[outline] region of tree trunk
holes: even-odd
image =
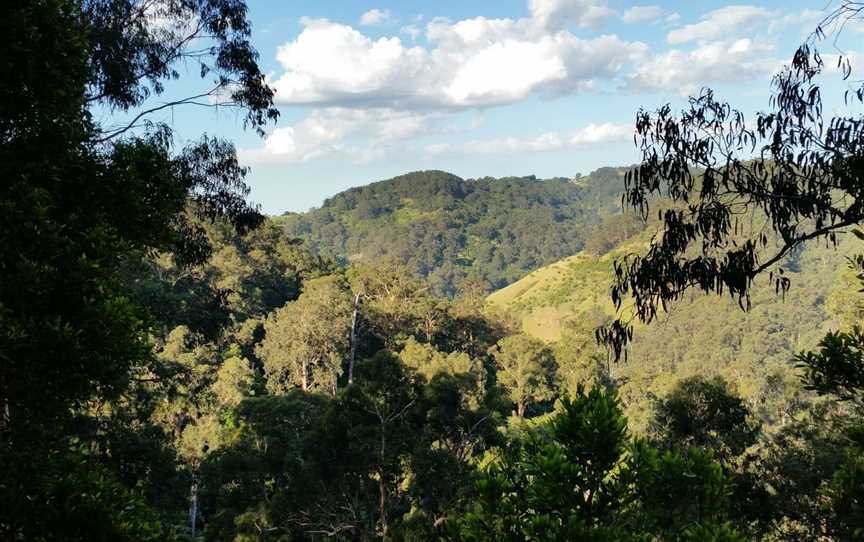
[[[378,469],[379,479],[379,513],[382,531],[382,539],[386,540],[388,535],[387,502],[387,491],[384,468],[384,464],[386,453],[386,421],[379,411],[378,415],[381,425],[381,431],[379,455],[380,464]]]
[[[348,372],[348,385],[353,384],[353,375],[356,352],[357,332],[357,326],[359,311],[359,304],[362,294],[358,293],[355,297],[350,337],[350,352]]]
[[[8,400],[4,397],[0,396],[0,431],[4,431],[8,428],[11,423],[10,407]]]
[[[385,479],[383,471],[379,469],[379,512],[382,532],[381,530],[382,539],[387,539],[388,533],[387,504],[387,491]]]
[[[194,476],[190,490],[190,524],[192,537],[196,536],[197,519],[198,511],[198,491],[197,476]]]
[[[302,365],[301,386],[303,391],[306,392],[308,391],[308,363],[303,360]]]
[[[527,401],[523,399],[519,399],[521,400],[518,400],[516,405],[517,409],[517,416],[520,418],[524,418],[524,416],[527,406]]]

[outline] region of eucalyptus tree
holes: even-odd
[[[553,399],[555,395],[555,379],[556,363],[552,350],[540,341],[525,334],[507,336],[490,349],[490,354],[494,357],[497,367],[497,381],[509,394],[516,407],[516,415],[521,418],[525,416],[530,406]]]
[[[151,361],[147,332],[149,316],[125,296],[118,264],[158,251],[169,252],[184,265],[204,260],[210,249],[197,220],[223,217],[240,231],[255,227],[263,218],[246,200],[245,169],[238,164],[232,144],[206,137],[181,149],[175,148],[170,128],[152,121],[152,114],[169,106],[147,101],[165,91],[167,82],[180,77],[180,65],[193,60],[215,100],[246,112],[245,123],[258,132],[278,114],[251,45],[245,3],[233,0],[36,0],[13,0],[0,6],[0,58],[5,72],[0,88],[0,236],[0,402],[0,537],[15,539],[57,538],[86,540],[146,538],[149,527],[117,507],[124,502],[123,489],[86,457],[87,445],[70,445],[70,440],[83,426],[79,418],[90,408],[118,398],[127,389],[132,372]],[[128,119],[115,125],[100,121],[104,112]],[[188,97],[171,105],[200,104],[203,97]]]
[[[851,227],[864,221],[864,119],[853,107],[864,103],[864,85],[853,82],[851,57],[840,55],[836,62],[848,87],[843,97],[848,105],[831,116],[824,114],[823,90],[827,59],[818,51],[822,39],[838,33],[846,22],[860,20],[864,14],[860,3],[846,2],[830,14],[794,55],[791,62],[774,77],[769,109],[750,118],[706,89],[690,99],[688,107],[678,115],[669,104],[653,112],[642,110],[636,116],[635,136],[643,161],[626,174],[623,202],[646,218],[657,209],[660,229],[646,253],[630,255],[615,263],[615,282],[610,295],[618,308],[632,301],[634,319],[650,323],[660,311],[692,290],[732,296],[746,309],[753,281],[761,274],[768,274],[778,292],[785,292],[791,285],[783,270],[783,259],[804,242],[822,240],[831,243]],[[599,330],[597,337],[611,347],[616,357],[624,354],[633,331],[632,319],[624,317]]]
[[[328,392],[335,395],[337,387],[350,351],[350,331],[352,323],[353,299],[342,277],[334,275],[310,280],[305,283],[303,292],[297,300],[290,302],[270,315],[264,323],[265,336],[257,350],[259,356],[263,361],[270,392],[283,393],[292,387],[298,387],[305,391],[315,390]]]

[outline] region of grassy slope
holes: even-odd
[[[680,378],[697,374],[723,376],[734,385],[757,415],[770,424],[780,423],[788,415],[793,415],[797,404],[807,399],[801,391],[792,359],[797,352],[812,348],[828,328],[837,328],[831,307],[850,294],[839,278],[846,272],[845,255],[862,250],[861,243],[848,236],[837,248],[814,245],[808,246],[787,263],[786,275],[793,281],[785,300],[777,296],[767,277],[761,278],[753,289],[751,310],[745,312],[730,298],[694,294],[670,306],[670,311],[648,326],[637,326],[627,362],[613,367],[613,373],[621,383],[620,391],[633,427],[637,432],[646,429],[652,398],[664,395]],[[646,246],[647,239],[644,234],[600,258],[581,253],[540,269],[487,297],[491,306],[508,311],[520,317],[525,332],[551,343],[559,339],[563,323],[597,307],[610,316],[615,313],[607,293],[612,279],[612,261],[624,254]]]
[[[524,331],[545,341],[553,342],[559,339],[563,322],[588,311],[594,307],[600,307],[606,314],[613,315],[614,309],[608,294],[613,274],[613,261],[631,251],[637,251],[647,245],[647,234],[643,234],[599,258],[582,252],[537,270],[520,280],[491,294],[487,299],[488,303],[495,308],[504,309],[521,317]]]

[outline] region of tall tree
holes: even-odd
[[[243,1],[137,1],[13,0],[0,6],[0,58],[5,74],[0,83],[0,253],[0,436],[0,537],[14,539],[57,538],[59,526],[68,529],[66,539],[123,539],[143,533],[137,520],[108,512],[123,500],[113,482],[86,457],[87,446],[70,446],[69,440],[83,425],[75,420],[90,406],[117,398],[127,387],[132,369],[150,361],[146,313],[126,298],[117,264],[156,251],[173,252],[180,263],[201,262],[210,250],[196,219],[225,218],[241,231],[261,223],[260,213],[246,203],[245,169],[238,165],[232,145],[207,137],[180,150],[174,149],[169,128],[149,122],[146,106],[118,129],[96,122],[95,110],[129,112],[163,89],[164,81],[179,77],[176,64],[191,55],[211,64],[205,72],[246,112],[250,128],[259,129],[277,114],[248,40],[249,26]],[[202,26],[193,39],[180,38],[190,23]],[[104,522],[91,526],[100,506],[105,507]],[[93,499],[104,486],[106,500]],[[122,534],[123,525],[136,527]]]
[[[292,301],[270,315],[264,324],[265,336],[257,351],[263,361],[268,380],[268,389],[272,392],[283,393],[293,386],[299,386],[303,391],[320,390],[334,394],[350,350],[350,333],[353,309],[353,299],[342,278],[336,274],[305,282],[304,291],[296,301]]]
[[[554,383],[556,364],[552,351],[542,342],[525,334],[519,334],[506,337],[497,343],[490,351],[498,366],[497,379],[498,383],[509,392],[511,400],[515,403],[517,416],[524,417],[529,407],[535,403],[552,399],[555,391]]]
[[[658,403],[652,428],[663,444],[668,448],[685,450],[692,446],[712,451],[719,460],[726,461],[743,453],[745,449],[756,441],[758,427],[742,399],[731,390],[725,380],[719,377],[708,379],[701,377],[691,377],[680,381],[670,393]]]

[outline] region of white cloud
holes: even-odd
[[[488,140],[477,140],[459,144],[446,143],[429,145],[425,149],[428,156],[437,156],[447,154],[471,155],[476,154],[498,154],[551,151],[565,149],[585,148],[599,145],[630,140],[633,134],[633,126],[628,124],[619,124],[605,123],[603,124],[590,124],[569,134],[563,134],[559,132],[549,132],[533,137],[524,138],[514,137],[500,138]]]
[[[660,90],[677,92],[683,96],[695,93],[702,86],[727,83],[742,82],[760,78],[767,79],[780,66],[781,62],[766,55],[773,50],[769,45],[754,42],[749,39],[740,39],[731,43],[717,42],[704,43],[692,51],[672,50],[654,57],[641,65],[629,79],[627,89],[633,92],[655,91]]]
[[[439,131],[443,132],[452,130],[449,126],[439,127],[443,119],[441,114],[398,111],[386,108],[356,109],[331,107],[314,110],[306,119],[294,125],[275,128],[265,139],[264,147],[259,149],[241,149],[239,153],[241,160],[245,163],[268,161],[291,162],[305,162],[319,157],[342,153],[356,160],[366,160],[381,153],[371,151],[391,146],[396,142],[408,139],[418,134]]]
[[[279,47],[277,58],[286,72],[271,81],[280,104],[303,104],[388,107],[396,109],[448,109],[496,105],[514,102],[536,93],[549,94],[575,93],[590,87],[596,79],[612,80],[628,65],[641,61],[648,53],[647,45],[610,36],[581,39],[564,30],[549,33],[539,26],[536,19],[489,19],[479,17],[454,23],[437,18],[427,25],[428,48],[406,45],[397,37],[384,37],[373,40],[348,26],[326,20],[306,20],[304,29],[296,39]]]
[[[579,27],[588,28],[600,26],[616,14],[613,10],[609,8],[601,0],[529,0],[529,9],[533,19],[546,29],[557,30],[565,28],[570,25],[575,25]]]
[[[366,26],[371,26],[381,24],[390,20],[391,18],[391,14],[389,10],[382,10],[375,8],[377,9],[372,9],[362,14],[360,18],[360,24]]]
[[[659,6],[653,5],[646,6],[633,6],[625,11],[622,16],[622,20],[626,23],[633,23],[649,21],[653,22],[659,19],[663,15],[663,10]]]
[[[400,29],[400,34],[405,34],[411,37],[412,41],[416,41],[416,40],[422,33],[420,27],[415,24],[412,24],[404,26]]]
[[[425,40],[418,40],[423,30],[418,16],[395,35],[373,38],[348,25],[323,19],[304,19],[301,33],[278,48],[277,57],[282,71],[268,77],[279,105],[312,106],[312,113],[303,121],[273,130],[262,149],[241,151],[245,160],[305,161],[324,156],[340,155],[355,161],[368,161],[411,150],[410,138],[428,134],[440,134],[457,129],[447,125],[461,111],[507,105],[533,97],[561,97],[600,90],[690,94],[707,85],[744,82],[769,76],[779,64],[766,40],[775,31],[767,10],[753,6],[735,5],[709,12],[699,22],[671,30],[666,41],[685,46],[653,54],[644,43],[596,33],[581,35],[578,28],[596,27],[617,14],[602,0],[527,0],[528,16],[520,18],[475,17],[456,21],[438,17],[425,22]],[[456,144],[448,143],[426,146],[426,154],[523,152],[571,148],[629,139],[632,128],[600,123],[569,134],[554,132],[527,138],[505,138]],[[673,24],[681,17],[652,4],[629,7],[619,17],[630,24],[645,21]],[[362,16],[363,24],[378,24],[392,18],[388,11],[372,10]],[[761,36],[735,40],[761,23]],[[787,25],[811,16],[809,12],[788,17]]]
[[[671,31],[667,36],[667,41],[672,44],[679,44],[694,41],[710,40],[727,37],[731,33],[739,34],[753,28],[756,24],[765,22],[772,17],[772,13],[764,8],[748,5],[730,5],[710,12],[704,16],[699,23],[691,24]]]
[[[305,21],[305,28],[295,40],[278,48],[277,58],[287,72],[272,82],[281,103],[315,103],[346,104],[361,101],[394,101],[411,90],[411,83],[419,77],[428,61],[428,53],[420,48],[405,48],[399,38],[381,38],[374,41],[348,26],[321,20]]]

